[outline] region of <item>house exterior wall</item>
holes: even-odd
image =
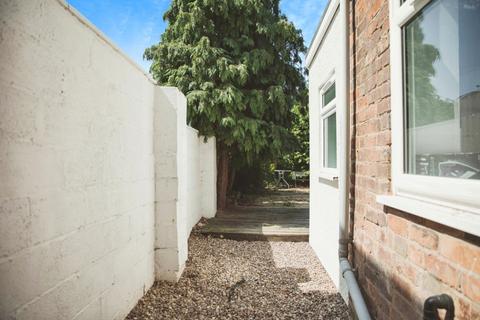
[[[183,174],[187,157],[196,161],[215,161],[215,147],[200,145],[192,149],[187,149],[186,99],[176,88],[158,87],[98,31],[63,2],[54,0],[26,1],[0,1],[0,302],[0,319],[123,319],[156,278],[175,280],[187,256],[187,239],[192,225],[199,217],[197,208],[204,205],[199,199],[187,206],[187,189],[197,194],[215,191],[215,163],[205,163],[207,182],[188,180]],[[174,218],[174,223],[162,224],[167,218]],[[170,248],[164,255],[161,248]],[[189,179],[199,179],[198,174]]]
[[[335,71],[337,63],[343,63],[337,59],[340,45],[336,38],[336,34],[340,31],[339,19],[336,14],[332,20],[319,49],[316,54],[309,71],[309,94],[310,144],[310,190],[309,242],[336,286],[340,287],[340,272],[338,254],[339,244],[339,206],[338,181],[328,181],[324,179],[319,179],[321,168],[320,152],[322,148],[320,119],[321,99],[320,89],[332,76]],[[333,8],[334,13],[337,8]]]
[[[389,10],[388,1],[356,0],[354,10],[354,31],[351,35],[351,62],[352,90],[351,119],[352,146],[351,207],[354,218],[354,264],[358,271],[358,278],[373,317],[377,319],[420,319],[424,300],[431,295],[446,293],[454,297],[457,319],[480,319],[480,255],[479,238],[403,212],[388,208],[376,202],[376,196],[391,193],[391,162],[390,93]]]

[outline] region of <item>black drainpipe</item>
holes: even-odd
[[[423,320],[439,320],[440,318],[438,314],[438,309],[445,309],[446,311],[445,320],[453,320],[455,316],[455,309],[453,299],[449,295],[445,294],[439,294],[441,295],[432,296],[426,299],[424,303],[424,309]]]

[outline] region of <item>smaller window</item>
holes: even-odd
[[[324,148],[324,155],[323,164],[325,168],[330,168],[337,169],[337,147],[336,124],[336,112],[327,117],[323,121],[323,132],[324,140],[323,138]]]
[[[336,95],[335,87],[335,83],[334,83],[328,87],[323,94],[322,97],[323,102],[322,105],[324,107],[326,106],[335,99]]]
[[[321,165],[323,169],[337,169],[337,155],[336,108],[336,94],[335,81],[332,79],[325,84],[321,90],[321,108],[320,112],[321,136]]]

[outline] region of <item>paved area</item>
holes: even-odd
[[[311,319],[322,320],[349,319],[347,308],[307,242],[298,242],[237,241],[210,237],[195,233],[189,239],[189,258],[184,272],[178,283],[157,282],[131,312],[127,319],[247,319],[297,319],[306,320]]]
[[[200,233],[217,237],[240,240],[297,241],[308,241],[309,228],[308,189],[285,189],[283,190],[272,191],[257,195],[248,195],[241,198],[238,205],[223,212],[218,212],[215,218],[209,220],[204,222],[199,229]]]

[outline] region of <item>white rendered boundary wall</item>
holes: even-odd
[[[187,241],[191,228],[201,216],[212,217],[216,212],[215,193],[216,177],[215,140],[211,139],[206,143],[186,126],[186,99],[176,88],[158,87],[130,60],[126,57],[87,21],[62,1],[52,0],[19,1],[15,0],[0,0],[0,319],[123,319],[156,278],[174,280],[181,274],[187,255]]]

